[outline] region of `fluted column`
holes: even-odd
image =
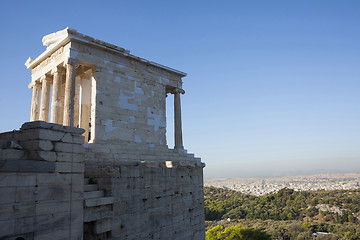
[[[62,120],[61,113],[62,115],[61,108],[62,104],[61,101],[62,83],[64,71],[61,67],[57,67],[56,68],[52,70],[53,78],[52,102],[51,105],[51,117],[50,121],[53,123],[62,124]]]
[[[173,94],[174,94],[174,130],[175,144],[174,148],[177,149],[181,149],[185,148],[183,147],[182,128],[181,111],[181,107],[180,94],[184,94],[185,93],[184,90],[180,89],[176,89]]]
[[[60,123],[63,124],[64,110],[65,89],[66,77],[65,70],[64,68],[64,73],[62,77],[61,90],[61,95],[60,100],[61,104],[60,109]]]
[[[70,126],[74,126],[74,109],[75,91],[75,87],[76,67],[76,62],[70,59],[69,59],[66,65],[66,74],[65,91],[64,106],[63,125]]]
[[[80,101],[80,91],[81,87],[80,84],[81,78],[78,76],[79,74],[77,70],[77,75],[75,81],[75,90],[74,107],[74,126],[79,127],[80,123],[78,122],[80,122],[79,117],[80,119],[80,105],[79,107]]]
[[[49,75],[45,75],[41,78],[42,88],[41,96],[40,115],[40,120],[48,122],[49,117],[49,113],[50,95],[50,88],[51,80]]]
[[[79,127],[85,129],[85,131],[83,135],[85,138],[85,142],[88,142],[89,136],[89,129],[91,105],[91,72],[89,73],[90,72],[81,74],[80,85],[80,112],[79,110],[80,116],[80,120]]]
[[[37,81],[36,81],[32,83],[32,97],[31,108],[31,112],[30,121],[35,121],[39,120],[39,116],[40,100],[41,86],[39,82]]]

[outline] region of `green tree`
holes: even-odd
[[[248,228],[237,226],[226,227],[222,226],[217,226],[207,231],[206,236],[206,240],[271,240],[271,237],[264,231],[263,231],[256,229]]]

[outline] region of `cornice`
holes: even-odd
[[[99,47],[122,55],[128,58],[144,63],[148,64],[155,67],[160,68],[179,75],[185,77],[187,74],[183,72],[160,64],[131,54],[129,50],[117,46],[94,38],[80,33],[76,30],[69,28],[47,35],[42,39],[44,45],[48,47],[44,52],[35,59],[28,58],[25,64],[28,69],[33,69],[44,60],[61,47],[72,41],[76,41],[87,44]]]

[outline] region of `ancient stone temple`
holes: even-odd
[[[34,60],[29,58],[25,64],[32,72],[29,87],[32,91],[30,122],[23,124],[20,130],[0,134],[0,239],[151,239],[205,239],[203,199],[203,168],[205,164],[184,149],[183,145],[180,98],[185,92],[182,88],[182,78],[187,75],[182,72],[130,54],[129,50],[83,35],[72,29],[67,28],[42,38],[47,50]],[[175,147],[169,149],[166,139],[166,97],[174,96],[174,129]]]

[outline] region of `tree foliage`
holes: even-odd
[[[296,191],[285,188],[276,193],[258,197],[244,194],[231,190],[212,187],[205,187],[205,216],[206,220],[217,220],[227,218],[235,219],[290,220],[310,220],[340,223],[348,222],[359,223],[357,216],[360,215],[360,190],[343,190],[327,191],[323,190],[313,191]],[[322,210],[320,205],[330,210]]]
[[[271,240],[271,237],[265,232],[257,229],[247,228],[239,226],[234,226],[226,227],[219,225],[207,231],[206,238],[206,240],[260,240]]]
[[[255,234],[250,238],[242,238],[240,229],[248,229],[260,234],[260,232],[268,234],[274,239],[291,240],[314,239],[313,233],[324,232],[325,234],[317,236],[316,239],[347,239],[351,240],[360,239],[360,189],[356,190],[341,190],[327,191],[323,190],[311,191],[296,191],[285,188],[276,193],[257,197],[240,193],[232,190],[212,187],[205,187],[205,219],[213,222],[207,222],[207,239],[257,239]]]

